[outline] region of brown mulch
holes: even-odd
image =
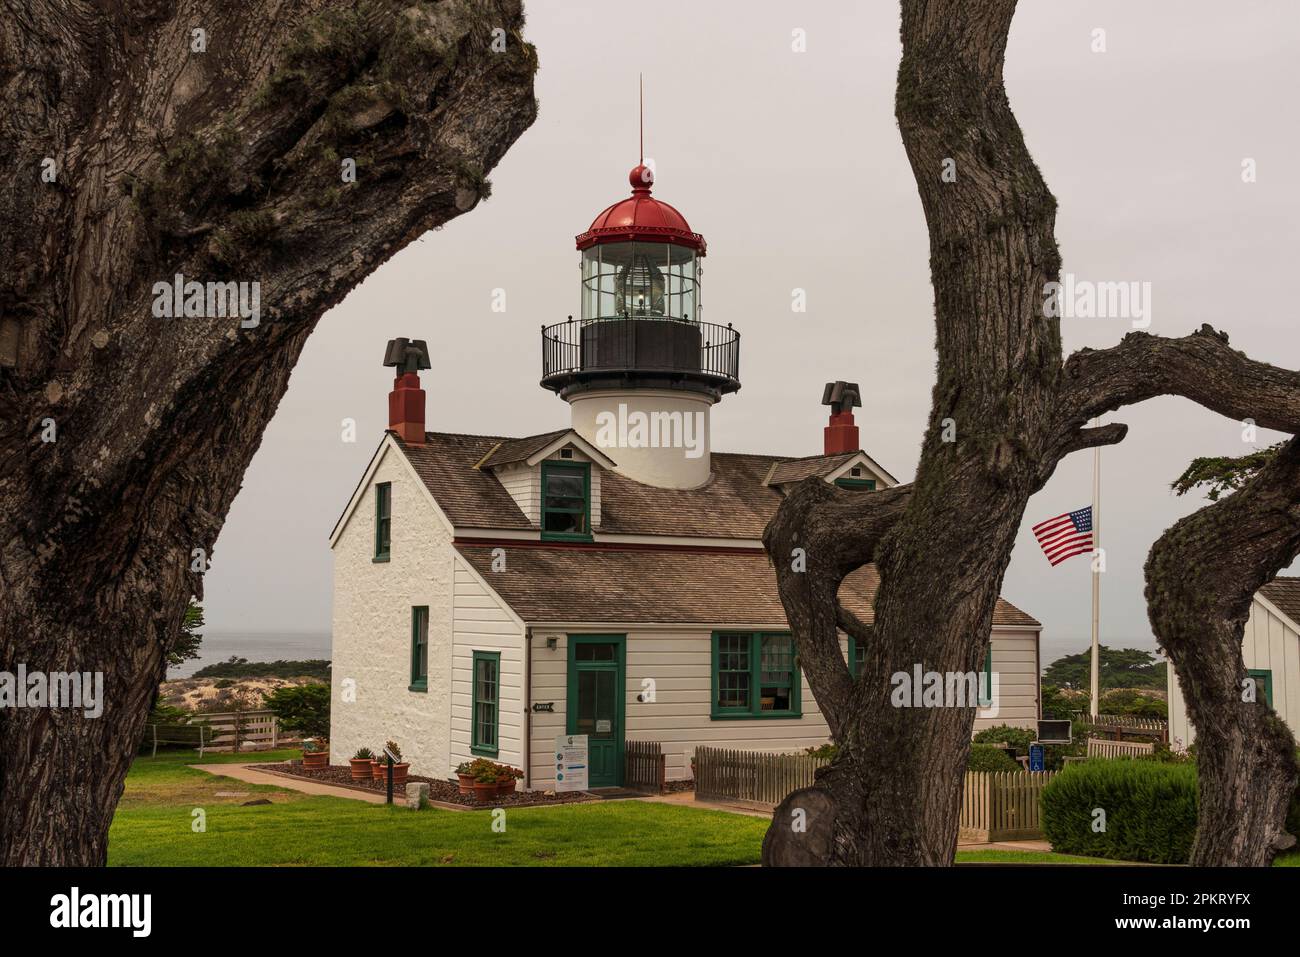
[[[676,793],[688,791],[694,791],[696,782],[692,779],[686,779],[684,780],[676,780],[666,781],[664,787],[664,793]]]
[[[568,792],[560,793],[518,790],[509,794],[495,796],[491,801],[479,803],[472,795],[461,794],[457,783],[408,773],[406,781],[429,783],[429,800],[439,802],[481,808],[506,807],[520,807],[585,802],[599,800],[596,796],[583,792]],[[326,784],[385,793],[387,786],[386,779],[358,781],[352,779],[350,766],[331,765],[320,769],[308,769],[299,764],[284,763],[248,765],[255,770],[272,771],[315,780]],[[405,797],[405,786],[394,784],[394,794]]]

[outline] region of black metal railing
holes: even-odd
[[[641,372],[676,374],[720,380],[724,388],[739,384],[739,332],[730,326],[651,317],[621,318],[589,320],[570,320],[542,328],[543,382],[589,373]]]

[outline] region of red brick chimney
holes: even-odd
[[[423,340],[409,340],[405,338],[390,340],[387,347],[384,365],[396,368],[397,372],[393,388],[389,395],[389,430],[395,432],[402,441],[411,444],[423,444],[425,440],[426,413],[425,392],[420,386],[419,370],[430,368],[427,346]]]
[[[824,454],[829,456],[858,451],[861,447],[858,428],[854,421],[853,408],[861,405],[858,384],[839,381],[832,383],[827,383],[824,388],[822,404],[832,407],[829,422],[824,431]]]

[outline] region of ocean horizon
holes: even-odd
[[[297,633],[216,631],[205,628],[202,632],[199,658],[189,660],[168,669],[167,679],[190,677],[198,670],[208,665],[227,660],[234,655],[252,661],[331,659],[331,635],[327,633],[309,632]]]

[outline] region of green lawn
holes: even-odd
[[[721,866],[758,864],[767,819],[635,800],[507,810],[504,832],[493,831],[492,811],[460,812],[432,809],[415,812],[343,798],[311,796],[275,786],[252,784],[191,769],[185,765],[285,760],[298,754],[295,750],[247,755],[207,755],[200,759],[195,752],[169,752],[154,758],[140,758],[133,764],[110,832],[109,865],[121,866],[429,865],[434,866]],[[958,850],[958,863],[1042,864],[1047,863],[1112,864],[1121,862],[1034,851]],[[193,809],[205,810],[206,831],[192,830]],[[1276,866],[1300,866],[1299,849],[1279,858]],[[242,808],[243,801],[267,797],[273,804]]]
[[[767,822],[760,818],[636,801],[619,801],[510,810],[504,815],[505,831],[494,832],[492,811],[460,812],[432,809],[417,812],[341,798],[308,796],[275,787],[253,785],[188,769],[183,764],[200,760],[192,754],[138,759],[128,776],[126,792],[109,833],[109,865],[127,866],[394,865],[725,866],[757,863]],[[192,831],[192,810],[198,806],[206,812],[206,832]],[[268,797],[274,804],[242,808],[238,804],[254,797]],[[203,758],[204,763],[250,760],[247,755]],[[246,797],[216,798],[215,791],[255,791]],[[268,760],[282,760],[288,753],[267,755]]]

